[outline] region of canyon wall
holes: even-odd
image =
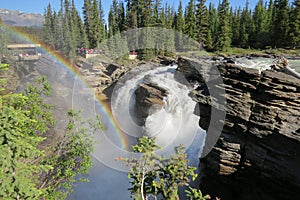
[[[257,69],[245,68],[228,62],[210,63],[217,68],[224,84],[226,103],[225,109],[226,116],[222,133],[213,149],[206,157],[202,158],[200,166],[201,180],[200,189],[204,192],[219,197],[224,200],[277,199],[294,199],[299,196],[300,186],[300,80],[285,73],[268,70],[259,73]],[[191,93],[192,98],[198,102],[200,119],[199,125],[207,131],[211,118],[212,108],[217,110],[219,106],[212,106],[211,96],[207,90],[207,83],[205,77],[214,74],[210,68],[199,59],[180,57],[178,61],[178,69],[191,81],[197,81],[201,83],[199,87]],[[212,133],[208,133],[207,137],[210,138]]]

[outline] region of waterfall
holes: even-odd
[[[205,132],[198,127],[199,117],[193,114],[196,103],[188,96],[193,87],[176,72],[177,66],[164,66],[158,67],[150,65],[143,65],[132,70],[118,81],[111,98],[111,106],[113,115],[130,144],[136,143],[138,137],[145,135],[152,137],[156,137],[156,143],[163,148],[156,152],[157,154],[167,156],[175,152],[174,147],[182,144],[187,148],[189,164],[198,167],[200,155],[205,138]],[[93,160],[94,163],[87,177],[91,181],[88,183],[79,183],[78,187],[75,187],[75,191],[67,199],[74,200],[85,199],[89,200],[98,199],[102,195],[107,200],[115,200],[113,199],[126,200],[131,198],[128,189],[130,186],[127,176],[127,172],[122,172],[118,170],[118,166],[114,165],[113,160],[118,156],[132,157],[133,155],[124,153],[124,151],[112,152],[117,147],[107,144],[117,142],[117,138],[112,136],[112,132],[104,119],[104,125],[106,128],[104,135],[111,141],[103,142],[98,139],[99,143],[96,147]],[[139,83],[142,83],[145,77],[162,88],[168,90],[168,96],[164,99],[165,105],[147,118],[144,126],[137,125],[134,119],[134,114],[132,111],[135,104],[135,97],[134,92],[137,88]],[[118,164],[123,166],[123,163]]]
[[[144,135],[156,138],[156,143],[163,148],[158,153],[168,154],[173,151],[175,146],[182,144],[186,147],[189,147],[192,143],[197,134],[202,135],[202,140],[204,140],[204,131],[202,131],[198,125],[199,117],[194,114],[193,115],[196,104],[189,96],[189,92],[192,90],[192,86],[182,77],[177,74],[176,70],[177,66],[159,67],[151,69],[151,66],[143,65],[132,71],[129,75],[125,75],[120,81],[119,87],[117,86],[113,95],[112,96],[112,111],[122,130],[127,134],[133,137],[140,137]],[[162,109],[153,113],[152,115],[148,116],[143,127],[141,127],[135,123],[134,116],[130,111],[135,104],[134,93],[139,83],[142,83],[145,77],[153,83],[168,91],[168,96],[164,99],[165,103]],[[199,155],[199,152],[193,152],[198,155]],[[202,142],[197,145],[201,146]]]
[[[155,136],[158,144],[163,148],[157,154],[168,155],[173,153],[174,147],[183,144],[187,149],[188,159],[190,165],[197,166],[205,137],[205,132],[198,127],[199,117],[193,114],[196,103],[192,101],[188,94],[194,88],[187,81],[176,72],[176,66],[161,67],[150,64],[145,64],[132,70],[121,78],[116,85],[111,102],[112,111],[121,129],[127,137],[130,144],[136,142],[136,138],[144,135]],[[53,59],[45,55],[36,67],[40,75],[46,75],[53,89],[53,95],[45,101],[55,105],[54,115],[58,120],[59,128],[63,129],[65,122],[60,120],[65,111],[70,108],[83,110],[84,119],[99,113],[105,129],[100,138],[100,134],[95,137],[96,144],[93,156],[93,165],[89,173],[86,177],[90,181],[87,183],[78,183],[74,188],[74,192],[68,196],[68,200],[79,200],[83,199],[90,200],[98,199],[115,200],[115,199],[124,200],[130,199],[130,193],[128,189],[130,186],[125,167],[119,170],[124,163],[118,163],[118,167],[110,167],[114,164],[116,156],[129,157],[132,155],[124,150],[115,151],[117,145],[109,145],[118,142],[119,138],[114,135],[114,128],[99,107],[89,89],[71,74],[65,70]],[[133,109],[135,104],[135,99],[134,92],[137,88],[139,83],[142,83],[145,77],[168,91],[168,96],[164,98],[165,105],[147,118],[143,127],[137,125],[134,119]],[[245,67],[249,65],[253,68],[259,68],[272,64],[273,59],[266,59],[262,58],[254,59],[238,58],[236,62],[243,63]],[[292,67],[299,68],[299,61],[290,61]]]

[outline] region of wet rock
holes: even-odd
[[[144,125],[144,123],[147,117],[161,109],[165,104],[164,99],[168,94],[167,90],[163,88],[152,82],[151,81],[150,79],[146,77],[143,83],[140,83],[137,88],[135,92],[136,105],[135,106],[135,112],[136,118],[139,124],[140,125]]]

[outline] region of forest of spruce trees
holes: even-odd
[[[82,8],[82,17],[79,11],[75,7],[74,0],[61,0],[61,7],[59,11],[53,11],[50,4],[45,10],[44,39],[53,49],[58,50],[70,58],[74,56],[77,48],[100,48],[99,45],[108,38],[127,30],[145,27],[158,27],[175,30],[184,34],[197,41],[208,51],[225,51],[229,48],[234,47],[259,49],[274,48],[297,48],[300,44],[300,0],[295,0],[291,3],[287,0],[259,0],[254,9],[250,9],[248,1],[244,7],[231,7],[228,0],[221,0],[218,6],[211,3],[207,6],[206,0],[190,0],[185,8],[180,0],[178,8],[173,8],[167,2],[164,6],[161,0],[127,0],[123,1],[113,0],[108,15],[108,20],[104,19],[104,12],[101,0],[84,0],[84,4]],[[157,54],[167,54],[167,51],[157,51],[154,49],[141,50],[144,59]],[[110,42],[109,47],[120,48],[124,48],[124,44],[120,46],[120,40],[114,38],[114,41],[106,40]],[[170,35],[165,45],[174,45],[174,48],[167,48],[177,50],[178,45]]]

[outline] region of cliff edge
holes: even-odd
[[[206,157],[202,158],[200,167],[201,179],[200,189],[207,193],[225,200],[276,199],[294,199],[299,195],[300,187],[300,80],[286,73],[267,70],[261,73],[257,70],[243,67],[230,63],[213,63],[217,68],[224,84],[226,103],[225,109],[226,115],[223,129],[217,143]],[[199,125],[207,131],[211,118],[212,101],[204,78],[212,75],[210,68],[203,69],[203,61],[181,57],[178,60],[178,68],[189,80],[201,83],[191,95],[194,100],[198,102],[200,119]],[[207,133],[208,140],[211,134]],[[218,110],[218,105],[213,107]]]

